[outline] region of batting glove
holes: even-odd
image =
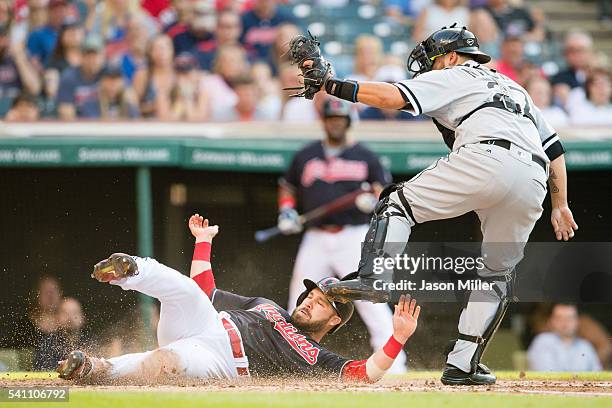
[[[282,234],[287,235],[300,233],[303,229],[303,225],[300,221],[298,212],[292,208],[283,208],[280,212],[278,218],[278,223],[277,225]]]

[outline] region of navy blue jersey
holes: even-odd
[[[23,87],[19,72],[15,63],[12,57],[6,55],[3,57],[0,56],[0,117],[4,117],[11,108],[14,101]]]
[[[61,73],[59,89],[56,98],[56,102],[58,106],[62,104],[69,104],[74,106],[78,118],[100,118],[99,95],[99,83],[102,75],[99,73],[92,78],[88,78],[84,77],[79,67],[69,67]]]
[[[298,212],[304,213],[319,207],[360,188],[363,182],[386,184],[391,182],[391,177],[384,169],[376,155],[362,144],[357,143],[343,150],[337,155],[327,158],[322,141],[317,141],[306,146],[296,153],[284,177],[283,182],[286,186],[294,191],[297,201]],[[308,224],[308,226],[335,225],[341,226],[367,224],[371,215],[363,213],[354,206]]]
[[[346,359],[326,349],[292,324],[290,315],[287,311],[269,299],[258,297],[245,297],[217,289],[213,292],[212,299],[213,305],[217,311],[224,311],[229,315],[240,332],[245,352],[249,361],[249,371],[253,377],[287,376],[309,378],[333,377],[337,379],[341,377],[344,366],[352,360]]]
[[[295,19],[289,14],[278,8],[270,19],[263,19],[258,16],[256,12],[252,10],[245,13],[242,17],[242,33],[240,37],[241,43],[249,48],[254,50],[256,58],[261,60],[265,60],[277,36],[278,25],[279,26],[285,23],[295,23]]]

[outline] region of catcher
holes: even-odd
[[[316,39],[301,36],[293,39],[290,45],[291,57],[303,73],[303,86],[297,95],[312,99],[322,88],[329,94],[351,102],[358,102],[378,108],[404,110],[415,115],[430,115],[451,152],[408,181],[387,187],[381,194],[365,238],[356,279],[333,283],[324,289],[331,299],[362,299],[376,302],[387,301],[389,293],[373,290],[376,279],[392,280],[394,271],[390,266],[380,275],[374,274],[373,264],[379,256],[392,257],[404,251],[413,228],[424,222],[457,217],[474,210],[480,219],[483,238],[482,250],[487,259],[484,269],[478,271],[481,278],[494,285],[489,291],[473,291],[460,316],[457,339],[451,343],[441,382],[451,385],[483,385],[495,383],[496,377],[479,361],[510,304],[514,267],[522,260],[524,247],[535,224],[542,214],[547,182],[550,186],[552,207],[551,222],[557,239],[570,240],[578,227],[568,205],[566,172],[563,147],[555,131],[546,121],[525,90],[511,79],[485,66],[491,58],[480,50],[477,38],[468,29],[452,26],[437,31],[416,46],[409,56],[407,64],[415,78],[395,83],[361,82],[334,78],[331,66],[321,55]]]
[[[61,378],[96,383],[125,379],[148,383],[158,383],[175,377],[231,379],[246,376],[260,377],[273,376],[287,376],[313,378],[329,376],[346,381],[374,382],[379,380],[390,367],[408,339],[415,331],[420,310],[415,301],[402,296],[395,308],[393,319],[393,333],[386,345],[366,360],[357,361],[343,358],[318,344],[326,334],[338,331],[353,315],[353,304],[334,302],[327,299],[320,288],[327,283],[338,282],[337,278],[327,278],[318,283],[304,279],[306,288],[298,299],[295,311],[290,315],[273,301],[259,297],[244,297],[216,288],[210,262],[211,243],[218,230],[218,226],[209,226],[208,221],[196,214],[189,219],[189,227],[196,240],[191,270],[191,279],[153,259],[134,257],[124,254],[114,254],[95,265],[92,277],[101,282],[108,282],[127,290],[135,290],[161,300],[161,309],[157,335],[159,348],[148,352],[129,354],[108,359],[91,357],[80,351],[72,351],[66,360],[59,362],[57,370]]]

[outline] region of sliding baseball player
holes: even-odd
[[[86,382],[102,382],[126,380],[150,383],[157,383],[179,378],[199,378],[234,379],[240,377],[258,377],[281,376],[313,378],[332,377],[346,381],[374,382],[379,380],[391,366],[407,340],[415,331],[420,310],[415,301],[402,296],[393,314],[393,330],[386,344],[365,360],[346,359],[326,349],[319,344],[323,337],[340,329],[350,318],[353,312],[353,304],[329,301],[320,288],[324,285],[339,281],[335,278],[327,278],[318,283],[304,279],[305,289],[297,300],[297,306],[291,315],[272,300],[259,297],[245,297],[216,288],[210,262],[212,240],[218,231],[218,226],[208,226],[208,221],[196,214],[189,219],[189,227],[196,240],[190,278],[152,259],[135,257],[124,254],[114,254],[94,266],[93,277],[99,281],[116,285],[125,290],[136,290],[161,301],[160,318],[157,335],[159,347],[151,351],[129,354],[107,359],[91,357],[80,351],[71,352],[66,360],[60,362],[57,369],[61,378]]]

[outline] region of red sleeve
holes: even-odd
[[[193,279],[198,285],[206,294],[211,299],[212,294],[216,287],[213,274],[212,269],[209,269],[193,277]]]
[[[347,363],[344,367],[341,375],[341,379],[345,382],[371,382],[367,375],[366,370],[366,364],[367,360],[361,360],[357,361],[351,361]]]
[[[198,285],[207,295],[210,298],[216,287],[213,273],[212,268],[198,273],[192,278]],[[210,262],[210,256],[212,247],[210,242],[201,242],[200,243],[196,243],[192,260],[195,261],[205,261]]]

